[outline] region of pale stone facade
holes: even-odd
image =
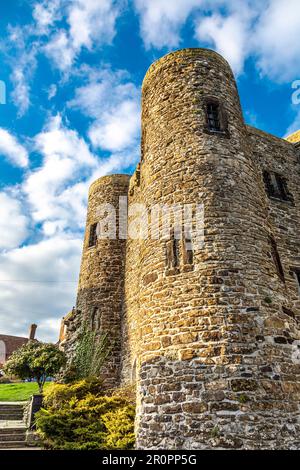
[[[185,49],[167,55],[150,66],[143,84],[141,162],[131,179],[126,175],[114,175],[98,179],[91,188],[77,304],[73,314],[69,316],[66,349],[71,354],[80,324],[86,319],[100,332],[108,333],[114,342],[114,349],[107,363],[104,377],[108,386],[137,381],[137,448],[163,448],[206,449],[210,448],[299,449],[300,347],[299,325],[300,317],[300,150],[295,137],[289,142],[245,125],[235,81],[228,63],[215,52],[202,49]],[[204,244],[196,243],[197,233],[191,232],[192,253],[187,251],[185,238],[179,241],[175,253],[174,240],[160,238],[97,240],[93,244],[93,227],[97,222],[97,205],[111,203],[118,209],[119,197],[128,195],[128,205],[143,204],[150,210],[155,205],[204,204]]]

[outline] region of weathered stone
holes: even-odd
[[[299,285],[300,259],[299,255],[300,197],[299,164],[300,146],[245,125],[235,81],[228,63],[215,52],[202,49],[184,49],[167,55],[153,64],[147,73],[143,84],[141,162],[128,187],[128,177],[109,177],[99,180],[91,190],[76,313],[70,325],[66,349],[71,352],[76,343],[76,333],[83,320],[93,317],[93,308],[99,309],[99,322],[94,325],[98,332],[106,332],[116,341],[105,372],[110,385],[137,381],[138,418],[136,431],[138,448],[201,449],[213,448],[276,449],[299,448],[299,369],[299,332],[300,310]],[[104,200],[118,206],[118,195],[129,194],[128,204],[143,204],[150,210],[157,205],[169,206],[175,204],[204,205],[204,241],[195,228],[190,232],[193,252],[188,253],[186,241],[159,237],[119,240],[98,240],[96,248],[88,248],[89,228],[95,221],[95,208]],[[220,104],[220,132],[209,131],[207,119],[207,102]],[[265,172],[279,175],[286,198],[273,198]]]

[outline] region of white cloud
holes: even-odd
[[[23,213],[22,203],[16,199],[10,196],[4,192],[0,192],[0,231],[1,235],[0,240],[0,249],[8,249],[17,247],[25,240],[29,233],[28,226],[28,219]]]
[[[27,336],[30,323],[35,323],[39,325],[37,335],[40,340],[49,341],[57,341],[59,320],[74,306],[80,262],[82,240],[74,238],[60,236],[21,248],[16,249],[0,254],[0,331],[7,334]]]
[[[253,46],[252,52],[258,54],[258,65],[262,72],[267,75],[272,79],[280,81],[289,81],[299,75],[300,65],[300,43],[299,39],[300,25],[300,4],[299,0],[272,0],[267,7],[263,9],[252,38]]]
[[[31,172],[27,177],[23,185],[23,189],[31,206],[33,219],[37,222],[54,222],[57,228],[64,226],[71,229],[83,223],[83,214],[85,209],[86,191],[84,184],[80,184],[81,180],[85,180],[98,164],[97,158],[91,153],[87,144],[76,132],[64,126],[60,115],[51,119],[46,128],[35,137],[35,147],[43,156],[43,162],[41,167]],[[45,233],[49,233],[49,225],[45,225]]]
[[[216,49],[223,57],[227,59],[236,73],[242,72],[245,57],[247,53],[248,45],[248,41],[247,41],[249,32],[247,22],[239,14],[235,14],[228,17],[224,17],[219,14],[217,14],[207,17],[200,21],[195,30],[195,35],[200,42],[203,41],[214,43]]]
[[[181,39],[180,35],[182,26],[195,8],[199,8],[202,4],[202,0],[178,0],[174,1],[166,0],[134,0],[135,7],[141,18],[140,25],[141,32],[145,45],[148,49],[152,46],[158,48],[162,48],[166,46],[171,47],[177,47],[180,43]]]
[[[66,20],[68,25],[68,29],[60,30],[54,34],[44,49],[47,56],[52,59],[55,65],[64,72],[68,71],[83,48],[91,50],[95,47],[111,43],[116,33],[115,24],[119,13],[119,9],[116,2],[112,0],[72,0],[66,10]]]
[[[0,128],[0,156],[1,154],[15,166],[23,167],[27,167],[29,163],[29,159],[27,151],[17,140],[14,136],[5,129]]]
[[[88,134],[91,141],[94,147],[113,152],[121,152],[125,149],[138,145],[138,139],[140,131],[140,93],[136,86],[127,80],[127,75],[123,72],[112,73],[106,69],[97,73],[90,71],[90,79],[88,84],[77,89],[75,97],[68,105],[81,110],[85,115],[94,119],[90,127]]]
[[[62,0],[51,0],[50,2],[46,0],[44,1],[40,1],[33,6],[33,18],[35,19],[36,25],[38,29],[39,34],[45,34],[49,31],[49,27],[53,25],[57,20],[61,18],[61,13],[60,9],[62,8]]]
[[[74,60],[77,51],[73,48],[65,31],[60,31],[53,36],[51,40],[44,48],[44,50],[47,56],[50,57],[56,66],[63,71],[64,71],[70,68]]]
[[[18,116],[21,117],[25,114],[30,105],[30,87],[29,82],[35,71],[37,66],[37,62],[36,57],[39,47],[37,42],[31,39],[28,45],[27,40],[31,28],[24,26],[24,28],[16,27],[8,27],[9,35],[7,50],[12,70],[10,78],[14,86],[13,92],[11,94],[14,103],[18,109]]]
[[[68,21],[70,28],[70,35],[74,48],[77,50],[83,47],[91,49],[94,43],[110,43],[115,35],[115,24],[117,16],[119,12],[115,2],[112,0],[74,0],[69,10]]]
[[[195,36],[200,45],[212,47],[228,59],[235,72],[241,73],[246,59],[251,56],[255,58],[258,69],[265,75],[276,81],[288,81],[298,75],[300,67],[300,43],[299,39],[300,23],[300,0],[246,0],[242,2],[238,0],[179,0],[172,2],[168,0],[134,0],[135,7],[140,17],[140,25],[141,35],[146,48],[154,47],[158,49],[165,47],[174,48],[180,45],[183,26],[190,20],[195,30]]]
[[[52,84],[49,88],[47,92],[48,98],[48,100],[50,100],[56,96],[57,92],[57,86],[54,84]]]

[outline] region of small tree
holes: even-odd
[[[14,352],[4,366],[4,370],[7,375],[13,375],[18,377],[23,380],[28,379],[36,379],[38,384],[40,393],[43,393],[43,388],[47,377],[54,376],[64,366],[66,361],[64,353],[58,349],[58,347],[52,344],[30,341]]]

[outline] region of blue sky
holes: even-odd
[[[246,122],[281,137],[300,128],[300,106],[292,103],[292,84],[300,78],[300,0],[107,0],[67,0],[33,1],[12,0],[1,4],[0,25],[0,51],[1,59],[0,80],[6,83],[7,101],[0,109],[0,333],[26,335],[30,322],[39,323],[38,337],[43,340],[57,340],[60,319],[74,305],[80,260],[88,186],[96,177],[115,172],[132,172],[139,158],[140,114],[140,90],[144,74],[151,63],[168,52],[183,47],[211,47],[226,57],[235,72]]]

